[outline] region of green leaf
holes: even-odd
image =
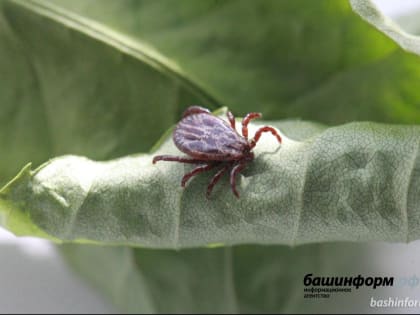
[[[420,38],[406,32],[396,23],[390,18],[381,13],[381,12],[374,4],[371,0],[349,0],[352,6],[353,10],[357,13],[364,19],[373,25],[391,38],[399,45],[407,51],[415,54],[420,55]]]
[[[0,0],[0,145],[3,149],[0,161],[0,183],[4,183],[29,161],[35,166],[58,155],[75,154],[98,160],[107,160],[149,150],[163,132],[178,120],[182,109],[192,104],[199,104],[212,108],[228,105],[238,115],[258,110],[268,119],[300,118],[333,124],[359,120],[408,123],[420,123],[418,82],[420,78],[419,57],[404,52],[392,41],[356,16],[345,1],[192,1],[53,1],[18,1]],[[176,310],[214,311],[215,307],[205,301],[213,296],[220,297],[221,284],[209,278],[221,279],[221,258],[230,248],[173,251],[74,245],[65,249],[67,258],[88,278],[102,288],[122,309],[131,311]],[[247,255],[236,255],[237,247],[232,248],[234,282],[239,301],[237,310],[248,312],[295,312],[301,310],[301,288],[290,287],[302,282],[302,274],[312,270],[334,274],[332,266],[341,265],[339,258],[353,262],[354,250],[344,243],[335,248],[323,249],[325,244],[289,249],[283,246],[253,246]],[[23,194],[36,174],[28,166],[1,195],[1,221],[17,234],[32,235],[59,240],[49,233],[66,234],[58,228],[67,224],[71,213],[53,213],[53,217],[43,217],[49,210],[35,214],[11,198],[10,192],[20,185]],[[295,140],[304,140],[324,129],[318,125],[290,121],[281,123],[282,131]],[[187,193],[196,190],[197,199],[203,196],[208,178],[204,176],[192,182]],[[243,174],[252,179],[262,175],[253,172],[270,165],[263,163],[269,156],[263,156]],[[389,228],[403,216],[391,211],[380,222],[390,220],[382,225],[397,237],[401,234]],[[233,199],[225,179],[216,189],[215,196]],[[99,225],[108,220],[121,221],[122,209],[113,219],[102,213],[95,213]],[[215,300],[219,310],[231,311],[232,300]],[[222,213],[227,225],[236,218],[223,207],[214,214]],[[198,284],[193,270],[205,265],[203,282]],[[330,219],[323,209],[312,213],[317,222]],[[361,264],[372,259],[371,251],[356,256]],[[369,184],[367,173],[360,170],[354,177]],[[169,188],[179,192],[179,176]],[[248,220],[258,219],[261,209],[247,216]],[[184,170],[182,165],[172,165],[180,177]],[[187,292],[192,295],[188,303],[180,304]],[[338,196],[320,192],[335,202]],[[123,243],[131,236],[131,221]],[[412,167],[412,178],[417,179],[418,170]],[[314,303],[307,303],[309,312],[314,312]],[[89,231],[90,227],[78,225],[79,230]],[[97,222],[92,221],[94,233],[98,230]],[[158,170],[169,166],[157,164]],[[371,212],[361,214],[361,221]],[[330,311],[337,311],[329,301]],[[114,232],[104,225],[105,232]],[[214,269],[206,260],[219,267]],[[380,181],[372,187],[382,187]],[[82,243],[93,240],[77,239]],[[286,185],[282,177],[279,185]],[[408,217],[415,217],[416,209]],[[78,192],[66,191],[62,195]],[[42,195],[48,188],[42,187]]]
[[[186,190],[180,187],[180,179],[187,168],[178,163],[162,162],[152,165],[152,156],[160,154],[180,154],[172,141],[169,135],[153,154],[131,156],[105,162],[97,162],[78,156],[66,156],[53,159],[34,171],[25,170],[3,190],[2,199],[7,201],[14,213],[27,213],[36,225],[53,237],[67,241],[88,241],[109,244],[125,244],[154,248],[185,248],[219,244],[231,245],[252,243],[293,245],[327,241],[411,241],[419,238],[420,212],[420,154],[420,127],[384,125],[371,123],[353,123],[329,129],[303,141],[294,141],[283,135],[283,144],[279,146],[274,137],[264,136],[255,149],[256,158],[240,178],[241,199],[236,199],[231,192],[226,179],[214,192],[211,199],[207,200],[204,191],[210,176],[199,176],[191,181]],[[250,134],[254,133],[258,126],[250,125]],[[282,131],[282,122],[272,124]]]
[[[108,2],[105,6],[102,0],[49,0],[54,3],[80,15],[101,23],[141,41],[148,43],[180,65],[184,71],[201,83],[203,87],[222,102],[218,106],[228,106],[239,116],[258,109],[270,120],[297,118],[331,124],[337,124],[358,120],[365,120],[394,123],[420,123],[420,89],[410,83],[420,80],[420,63],[418,57],[406,54],[390,39],[360,19],[352,10],[348,1],[310,1],[305,0],[283,1],[272,0],[262,1],[247,0],[231,1],[160,1],[124,0]]]
[[[30,161],[37,165],[54,156],[71,153],[82,154],[95,159],[108,159],[149,149],[169,126],[176,122],[182,109],[196,102],[212,107],[215,102],[210,96],[194,83],[172,62],[141,42],[131,40],[104,27],[35,1],[0,1],[0,118],[0,144],[3,149],[0,165],[0,184],[11,178],[22,165]]]
[[[137,313],[243,313],[247,314],[266,313],[307,313],[314,314],[323,313],[327,310],[352,310],[363,313],[367,308],[366,303],[357,303],[359,295],[355,293],[342,295],[336,293],[329,299],[304,299],[303,282],[305,274],[325,275],[359,274],[365,267],[362,258],[371,255],[373,251],[372,247],[349,244],[333,244],[311,245],[289,248],[282,246],[241,246],[207,249],[190,249],[181,251],[133,249],[126,247],[106,247],[69,244],[61,247],[64,257],[86,278],[107,295],[114,304],[124,312]],[[358,259],[348,259],[348,253],[354,254]]]

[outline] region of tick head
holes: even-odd
[[[252,161],[254,158],[254,153],[250,150],[252,149],[248,147],[244,149],[243,154],[243,160],[248,161]]]

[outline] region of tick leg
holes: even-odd
[[[188,158],[184,157],[168,155],[158,155],[153,158],[153,164],[154,164],[159,161],[171,161],[183,163],[194,164],[201,164],[204,162],[201,160]]]
[[[263,117],[261,113],[252,112],[247,114],[242,121],[242,134],[245,139],[248,139],[248,126],[249,122],[253,119],[259,118]]]
[[[206,165],[201,165],[195,168],[191,171],[190,172],[185,174],[182,179],[181,184],[182,187],[185,187],[186,184],[189,179],[194,176],[200,173],[210,170],[215,167],[216,164],[208,164]]]
[[[282,141],[281,137],[278,133],[273,127],[269,126],[264,126],[257,130],[254,137],[250,142],[250,145],[251,149],[254,147],[259,140],[263,132],[271,132],[277,139],[280,144]]]
[[[235,130],[236,130],[236,124],[234,115],[229,111],[227,113],[227,117],[230,123],[232,128]]]
[[[245,168],[246,164],[245,162],[240,162],[240,163],[235,165],[232,169],[230,175],[230,182],[232,190],[234,194],[237,198],[239,198],[239,194],[236,188],[236,175],[242,171]]]
[[[207,188],[207,190],[206,197],[209,198],[212,191],[215,185],[231,166],[233,164],[229,163],[222,168],[214,175],[209,184]]]

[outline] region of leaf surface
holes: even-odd
[[[348,309],[362,312],[367,309],[359,301],[364,299],[365,294],[333,294],[330,299],[320,299],[316,301],[304,297],[303,280],[306,274],[356,274],[366,268],[363,259],[349,259],[349,253],[361,258],[372,254],[372,247],[349,244],[318,244],[289,248],[282,246],[237,246],[233,247],[189,249],[179,251],[136,249],[125,247],[111,247],[69,244],[62,246],[64,256],[74,268],[103,292],[124,312],[137,313],[247,313],[301,313],[322,314],[325,310]]]
[[[80,245],[86,242],[172,248],[217,242],[214,246],[252,241],[268,244],[310,242],[308,235],[324,240],[415,240],[418,223],[418,132],[416,127],[358,124],[323,130],[325,126],[290,119],[298,118],[336,125],[357,120],[411,124],[420,122],[419,101],[420,64],[418,56],[405,52],[392,40],[360,19],[345,1],[158,1],[77,1],[1,0],[0,8],[0,184],[6,183],[24,164],[32,161],[35,172],[28,167],[1,194],[1,224],[20,235],[35,235],[57,241],[73,240],[79,244],[62,247],[67,259],[87,278],[97,285],[123,310],[134,312],[215,312],[215,307],[222,312],[302,312],[302,276],[311,271],[334,275],[334,266],[343,265],[339,258],[362,265],[372,259],[372,252],[362,253],[342,243],[334,248],[319,244],[294,248],[282,246],[263,246],[186,249],[180,251]],[[203,212],[204,192],[210,175],[197,177],[183,192],[179,186],[180,177],[187,169],[181,165],[165,163],[126,170],[106,168],[124,161],[150,161],[150,156],[128,156],[135,153],[148,151],[165,130],[178,121],[182,109],[192,104],[198,104],[214,109],[227,104],[237,116],[260,110],[270,120],[289,119],[273,123],[289,138],[297,141],[298,155],[284,147],[273,153],[274,145],[259,146],[257,158],[240,179],[242,197],[238,202],[232,195],[226,178],[216,187],[212,201],[220,207]],[[200,211],[178,213],[161,209],[143,212],[146,199],[157,195],[156,189],[132,174],[156,174],[151,180],[165,184],[164,203],[172,195],[191,199]],[[115,209],[98,201],[109,202],[111,197],[125,202],[140,192],[147,197],[131,208]],[[136,185],[115,187],[126,176]],[[74,177],[64,166],[69,161],[78,171]],[[314,302],[306,300],[307,312],[315,312]],[[156,148],[172,150],[171,143],[160,143]],[[80,155],[69,159],[54,158],[66,154]],[[343,302],[339,308],[352,311],[357,303],[345,307]],[[330,301],[323,312],[336,310]],[[53,158],[53,162],[38,169],[38,165]],[[308,162],[311,151],[320,157]],[[253,212],[245,210],[245,202],[250,202]],[[187,236],[198,230],[197,240]],[[302,199],[300,211],[296,207],[298,197]],[[85,174],[82,165],[93,165]],[[285,159],[284,163],[273,159],[277,155]],[[281,191],[281,196],[273,196],[273,189]],[[88,159],[113,161],[95,163]],[[197,219],[193,226],[187,219]],[[174,241],[178,225],[178,242]]]
[[[162,154],[180,155],[169,135],[153,154],[135,155],[104,162],[96,162],[80,156],[66,156],[53,159],[34,171],[25,168],[18,177],[4,189],[2,195],[14,213],[26,213],[36,225],[53,237],[67,241],[79,240],[110,244],[125,244],[154,248],[185,248],[219,244],[231,245],[248,243],[293,245],[327,241],[408,241],[417,239],[420,221],[419,162],[420,127],[384,125],[371,123],[353,123],[327,129],[303,141],[295,141],[283,135],[283,142],[279,147],[274,137],[265,134],[255,149],[256,158],[239,179],[240,200],[234,197],[225,178],[208,201],[204,193],[210,174],[195,177],[184,190],[180,186],[180,180],[185,172],[192,168],[173,162],[162,162],[152,165],[152,156]],[[257,125],[251,125],[251,135],[255,132]],[[273,124],[281,131],[282,122]]]
[[[349,0],[351,4],[354,11],[358,13],[361,17],[373,25],[382,32],[389,36],[391,38],[399,45],[404,49],[410,52],[415,54],[420,55],[420,37],[409,33],[401,28],[400,25],[390,18],[384,15],[374,4],[371,0]]]
[[[241,0],[225,1],[143,1],[122,0],[104,4],[101,0],[51,0],[46,3],[53,3],[79,15],[96,21],[133,38],[147,43],[176,62],[180,67],[220,101],[219,106],[227,106],[240,116],[257,109],[271,120],[298,118],[330,124],[337,124],[360,120],[395,123],[420,123],[420,90],[410,83],[420,81],[420,65],[418,57],[406,53],[386,35],[382,34],[355,14],[347,1],[313,1],[309,3],[305,0],[283,1],[272,0],[266,1]]]
[[[105,27],[58,9],[47,6],[38,1],[0,1],[0,109],[0,144],[3,149],[0,164],[0,183],[3,184],[13,176],[22,165],[31,161],[37,166],[53,156],[65,154],[81,154],[96,159],[107,159],[150,149],[164,130],[177,121],[180,113],[189,104],[197,102],[211,107],[214,102],[211,97],[188,79],[174,63],[146,45],[115,33]]]

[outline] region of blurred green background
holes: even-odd
[[[0,0],[0,143],[3,148],[0,166],[0,183],[4,184],[29,161],[37,165],[55,156],[71,153],[101,160],[147,151],[168,128],[177,121],[182,111],[191,104],[199,104],[214,109],[227,105],[238,117],[256,109],[264,113],[264,118],[272,120],[296,118],[334,125],[356,120],[411,124],[420,122],[420,64],[418,56],[408,53],[353,12],[347,1],[194,1],[86,0],[16,1]],[[136,312],[358,312],[368,309],[368,291],[323,301],[303,300],[303,276],[308,273],[340,275],[367,272],[388,275],[390,270],[380,262],[399,250],[382,246],[345,244],[341,243],[304,246],[293,248],[278,246],[245,246],[226,248],[167,251],[73,245],[59,246],[64,258],[108,298],[117,310]],[[413,21],[405,26],[415,31],[415,19],[408,17],[400,21]],[[414,255],[408,262],[415,263]]]

